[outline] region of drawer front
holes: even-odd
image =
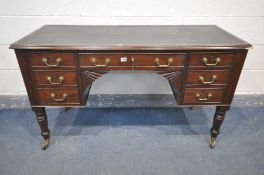
[[[162,67],[183,67],[184,65],[185,58],[185,54],[80,54],[80,65],[83,67],[105,67],[118,66],[122,67],[131,66],[141,66]]]
[[[38,91],[39,100],[41,105],[59,105],[76,104],[80,104],[80,100],[78,88],[70,88],[64,89],[66,88],[56,89],[50,89],[42,88],[44,89],[40,89],[36,90]]]
[[[36,83],[36,85],[47,85],[51,87],[64,86],[72,86],[77,85],[76,74],[76,72],[74,71],[33,71],[33,75]]]
[[[186,88],[184,93],[184,97],[183,102],[185,104],[198,104],[215,103],[222,103],[222,101],[224,93],[224,89],[212,89],[206,88],[208,89],[202,88]]]
[[[190,58],[189,64],[190,68],[192,66],[211,67],[218,67],[222,66],[226,67],[230,67],[232,63],[232,53],[191,53]]]
[[[35,68],[33,67],[41,67],[50,68],[54,69],[64,67],[76,67],[75,59],[75,55],[72,53],[34,53],[30,54],[30,62],[33,69]]]
[[[226,85],[228,81],[229,75],[229,70],[200,70],[190,71],[189,69],[188,73],[187,84],[190,85]]]

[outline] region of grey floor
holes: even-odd
[[[263,106],[248,106],[244,107],[234,106],[227,114],[216,148],[212,150],[208,148],[209,130],[211,126],[214,108],[195,108],[195,109],[167,107],[123,108],[111,107],[72,109],[66,112],[59,109],[48,109],[49,125],[52,132],[52,139],[49,149],[45,151],[40,150],[41,139],[35,117],[29,108],[20,109],[16,108],[7,108],[0,110],[0,175],[7,175],[78,175],[84,174],[99,175],[176,175],[210,174],[219,175],[264,175],[264,126]]]

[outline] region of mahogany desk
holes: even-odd
[[[86,102],[92,82],[104,74],[111,70],[149,70],[157,72],[167,78],[170,84],[176,99],[179,106],[216,106],[216,110],[211,131],[210,147],[213,148],[216,143],[216,138],[218,134],[226,112],[230,107],[247,52],[251,45],[244,41],[214,25],[186,26],[89,26],[55,25],[46,25],[12,44],[10,48],[15,50],[17,58],[23,77],[32,109],[35,113],[44,141],[41,149],[45,149],[49,146],[50,134],[45,108],[48,106],[67,107],[84,106]]]

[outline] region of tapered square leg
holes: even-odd
[[[216,144],[216,138],[220,132],[220,128],[222,124],[225,117],[226,110],[227,111],[228,111],[230,107],[228,106],[218,106],[217,105],[216,110],[213,121],[213,125],[210,131],[211,131],[211,138],[209,144],[210,148],[214,148]]]
[[[37,120],[38,123],[41,130],[41,134],[44,139],[44,141],[41,147],[42,149],[43,150],[47,149],[49,145],[50,139],[50,131],[48,127],[48,122],[46,113],[45,108],[46,107],[32,107],[32,109],[35,113]]]

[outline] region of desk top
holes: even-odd
[[[157,26],[92,26],[70,25],[45,25],[37,30],[14,43],[9,47],[12,49],[38,49],[61,50],[191,50],[214,49],[244,49],[252,46],[251,45],[235,36],[214,25],[191,25]]]

